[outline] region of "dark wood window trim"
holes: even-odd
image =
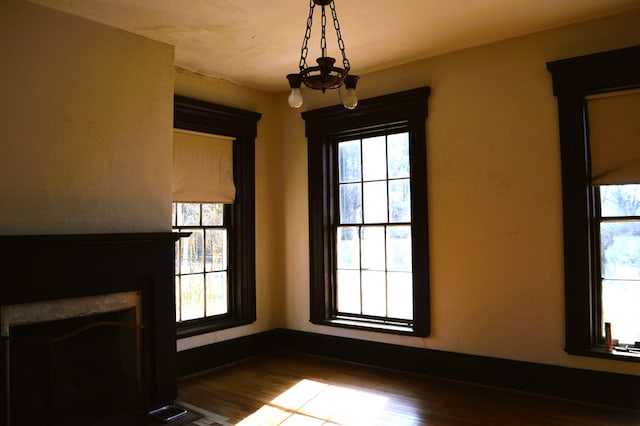
[[[355,110],[346,110],[341,106],[330,107],[301,113],[305,120],[308,146],[310,269],[310,321],[317,324],[363,329],[373,331],[420,336],[427,336],[430,332],[430,313],[427,211],[426,134],[425,121],[428,113],[427,104],[430,88],[424,87],[361,101]],[[356,134],[374,134],[390,128],[404,129],[409,132],[411,169],[413,268],[414,279],[413,284],[414,316],[412,326],[399,331],[371,324],[364,325],[344,324],[335,321],[334,252],[332,230],[333,167],[332,154],[336,140]]]
[[[597,231],[596,192],[590,183],[590,165],[586,115],[586,96],[599,93],[640,87],[640,46],[627,48],[546,63],[547,69],[552,73],[554,94],[557,98],[559,119],[562,174],[565,284],[565,350],[571,354],[639,362],[640,359],[607,352],[599,345],[600,330],[598,314],[599,294]]]
[[[255,139],[257,135],[257,122],[261,119],[261,114],[175,95],[174,100],[174,128],[226,136],[234,138],[233,149],[233,170],[236,189],[236,202],[226,210],[230,213],[229,244],[229,313],[222,317],[209,318],[190,321],[176,325],[178,338],[249,324],[256,321],[255,271]]]

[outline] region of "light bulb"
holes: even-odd
[[[291,92],[288,98],[288,102],[291,108],[299,108],[301,107],[303,103],[303,99],[301,93],[300,88],[292,88]]]
[[[346,90],[346,94],[343,100],[343,106],[348,109],[352,110],[353,109],[357,106],[358,102],[354,87]]]

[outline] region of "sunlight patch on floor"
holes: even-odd
[[[331,385],[311,380],[303,379],[254,413],[237,424],[237,426],[276,425],[283,425],[287,426],[296,425],[359,425],[374,424],[387,403],[388,398],[374,393],[355,389]]]

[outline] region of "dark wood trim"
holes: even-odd
[[[178,324],[178,337],[186,337],[252,323],[256,320],[255,271],[255,140],[257,133],[257,122],[261,119],[261,114],[176,95],[174,99],[174,128],[233,137],[233,171],[236,190],[236,202],[226,211],[230,212],[229,271],[230,295],[230,314],[220,318],[208,318]]]
[[[556,61],[547,63],[547,68],[552,75],[554,93],[557,98],[560,130],[560,141],[562,172],[565,289],[565,349],[569,354],[601,357],[636,362],[640,359],[606,354],[597,348],[600,331],[599,310],[598,237],[594,193],[591,189],[590,172],[590,156],[587,133],[585,97],[596,93],[640,87],[640,45],[623,49]]]
[[[428,114],[428,108],[426,102],[430,93],[430,87],[423,87],[405,91],[362,100],[354,110],[348,110],[340,105],[327,107],[301,113],[306,122],[306,137],[314,137],[319,134],[332,134],[347,131],[351,129],[363,129],[382,124],[397,122],[404,122],[412,118],[424,121]]]
[[[177,352],[177,365],[178,377],[184,377],[205,372],[211,369],[217,368],[253,357],[280,351],[287,350],[289,343],[284,341],[286,336],[280,328],[264,332],[241,337],[183,351]]]
[[[261,117],[260,113],[244,110],[195,99],[177,95],[174,95],[174,125],[176,128],[232,137],[237,138],[246,138],[255,139],[257,135],[257,123]]]
[[[235,292],[232,302],[237,316],[248,323],[255,322],[256,315],[255,265],[256,261],[255,252],[255,139],[247,136],[241,136],[234,142],[234,179],[236,187],[236,202],[234,206],[232,220],[232,231],[236,236],[233,244],[230,248],[233,252],[233,258],[232,273],[240,275],[236,278],[239,285]]]
[[[637,409],[640,405],[640,376],[636,376],[535,363],[382,343],[285,329],[276,329],[178,353],[178,372],[180,377],[194,374],[252,357],[275,352],[298,352],[415,374],[425,375],[570,399],[625,408]]]
[[[427,161],[425,120],[428,114],[429,86],[364,100],[353,110],[346,110],[340,105],[304,112],[302,116],[306,122],[306,133],[308,141],[308,171],[310,262],[310,321],[317,324],[353,328],[362,328],[372,331],[426,336],[430,333],[429,266],[427,192]],[[412,228],[414,291],[414,310],[413,327],[404,331],[397,331],[374,326],[337,323],[333,321],[335,316],[334,253],[332,232],[334,221],[333,205],[335,185],[335,141],[362,134],[374,134],[397,128],[409,132],[410,137],[411,177],[411,193],[421,195],[412,197]]]

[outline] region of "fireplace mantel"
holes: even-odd
[[[182,234],[167,232],[163,233],[101,234],[0,236],[0,269],[3,273],[0,284],[0,306],[90,296],[129,291],[139,291],[142,295],[143,348],[142,359],[143,384],[146,409],[150,409],[174,401],[177,392],[175,360],[176,356],[174,270],[175,242]],[[8,387],[5,372],[4,348],[0,353],[0,372],[3,385],[0,390],[0,413],[6,401]]]

